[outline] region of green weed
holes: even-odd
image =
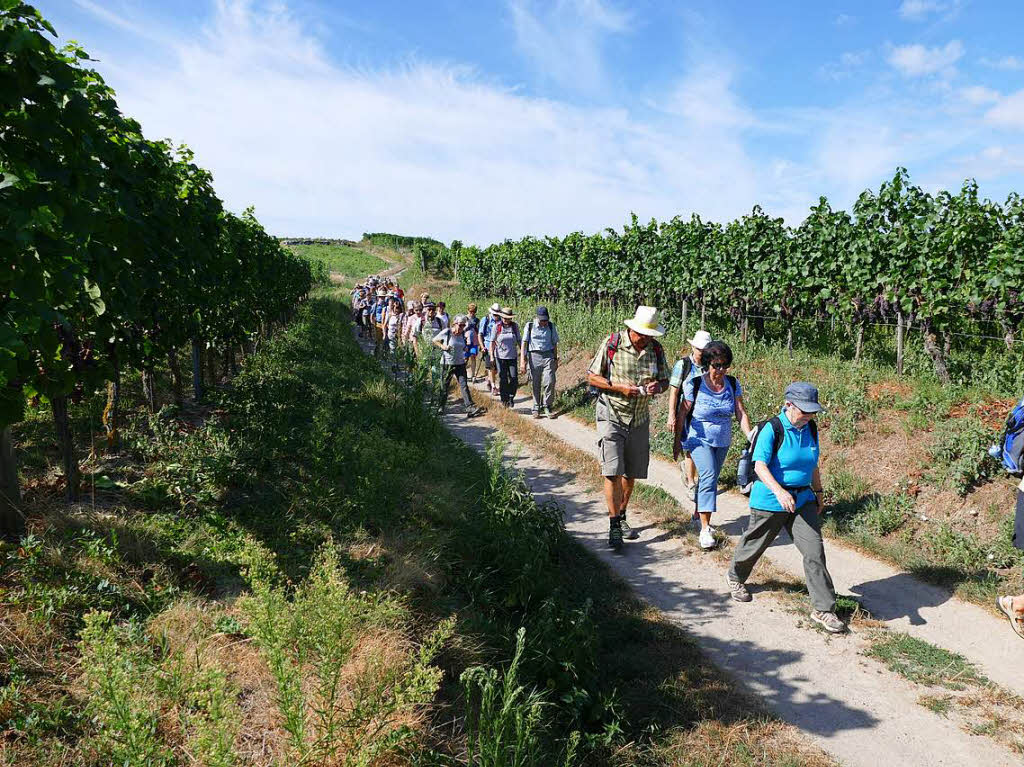
[[[934,462],[929,475],[930,480],[942,486],[950,487],[962,495],[981,480],[995,475],[999,468],[998,463],[987,453],[987,449],[996,439],[996,433],[977,418],[972,416],[958,419],[946,419],[936,423],[929,448],[929,453]]]
[[[874,636],[870,647],[865,651],[865,655],[876,658],[885,664],[889,669],[914,682],[930,686],[936,686],[954,690],[963,690],[969,685],[987,685],[987,679],[979,673],[969,661],[957,654],[902,633],[879,633]]]

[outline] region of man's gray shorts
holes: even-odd
[[[647,478],[650,456],[649,420],[633,426],[628,426],[612,420],[602,419],[599,412],[597,423],[598,438],[597,443],[602,475],[606,477],[617,476],[625,476],[631,478],[642,479]]]

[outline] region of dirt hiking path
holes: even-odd
[[[1024,665],[1020,662],[1024,644],[1010,629],[1006,621],[977,606],[957,599],[948,590],[922,582],[908,574],[829,538],[826,545],[828,567],[838,593],[854,594],[874,618],[892,629],[960,654],[977,665],[980,671],[992,681],[1020,695],[1024,695]],[[554,420],[542,419],[531,422],[573,447],[596,455],[596,430],[572,418],[562,417]],[[747,498],[734,491],[720,493],[713,525],[736,542],[745,526],[748,511]],[[656,486],[673,496],[683,508],[692,508],[692,501],[685,495],[678,467],[671,462],[652,456],[647,484]],[[783,532],[765,555],[777,568],[803,581],[802,557]],[[530,419],[529,398],[517,402],[515,412]]]
[[[1007,766],[1020,764],[1019,759],[989,738],[969,734],[952,718],[942,718],[917,703],[922,689],[886,670],[880,663],[861,654],[867,643],[855,634],[833,637],[811,628],[805,617],[770,595],[756,594],[752,603],[740,604],[730,600],[725,583],[725,566],[699,552],[692,552],[677,538],[643,521],[639,513],[630,518],[642,536],[616,555],[607,548],[607,514],[602,497],[534,449],[513,441],[505,454],[508,467],[521,473],[538,501],[554,500],[564,509],[567,532],[631,586],[635,593],[695,637],[711,661],[763,698],[782,719],[794,725],[843,764],[855,767],[963,765]],[[487,417],[466,420],[459,406],[442,419],[453,434],[483,454],[488,440],[502,433]],[[593,454],[594,432],[580,423],[564,419],[534,421],[569,443]],[[659,465],[651,481],[676,494],[679,490],[678,476],[671,464]],[[739,502],[723,498],[730,506],[733,522],[717,521],[730,531],[738,526]],[[475,399],[493,409],[501,406],[478,392]],[[792,546],[773,549],[773,556]]]

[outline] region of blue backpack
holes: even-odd
[[[1000,459],[1005,469],[1010,473],[1019,477],[1024,475],[1024,398],[1020,403],[1012,410],[1007,419],[1006,425],[1002,439],[997,448],[999,453],[996,457]]]

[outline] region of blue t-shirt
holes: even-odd
[[[810,489],[813,473],[818,464],[820,449],[813,439],[809,425],[796,429],[783,412],[779,417],[784,429],[783,440],[776,455],[770,459],[773,439],[772,427],[766,426],[761,430],[752,454],[752,460],[765,462],[774,478],[785,487],[808,487],[796,494],[796,508],[815,501],[815,495]],[[782,507],[772,491],[758,479],[754,483],[750,496],[750,508],[782,513]]]
[[[729,447],[732,439],[732,421],[735,415],[736,399],[742,396],[742,388],[737,380],[735,393],[727,378],[721,392],[715,392],[709,388],[706,380],[702,377],[700,381],[700,389],[694,408],[691,422],[684,449],[693,449],[687,444],[695,446],[694,441],[714,447]],[[687,402],[693,402],[693,384],[685,383],[683,387],[683,395]]]

